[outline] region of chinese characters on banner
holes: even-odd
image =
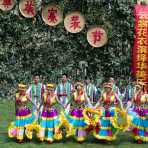
[[[35,16],[36,15],[36,11],[35,0],[21,0],[19,4],[19,8],[21,13],[24,17],[31,18]]]
[[[71,32],[72,33],[77,33],[81,31],[85,26],[85,19],[81,13],[79,12],[72,12],[66,16],[64,20],[64,25],[67,31]]]
[[[12,9],[13,8],[15,3],[14,0],[0,0],[0,9],[4,11],[7,11]]]
[[[148,92],[148,6],[144,5],[136,5],[135,8],[135,39],[133,51],[133,63],[132,68],[134,76],[140,81],[145,83],[146,85],[146,89]]]
[[[99,27],[94,27],[90,29],[89,29],[87,33],[87,39],[90,45],[94,47],[101,47],[105,45],[107,41],[107,35],[104,29],[103,29]]]
[[[62,20],[63,14],[59,7],[55,5],[50,5],[48,6],[44,8],[43,8],[42,12],[42,16],[43,20],[47,25],[52,26],[58,25]]]

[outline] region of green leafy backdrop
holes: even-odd
[[[83,77],[79,64],[80,61],[87,61],[88,63],[87,74],[91,76],[93,79],[111,76],[123,78],[127,78],[130,76],[131,50],[133,45],[134,31],[134,26],[133,7],[136,2],[133,0],[44,0],[42,3],[43,6],[53,2],[59,5],[63,11],[65,16],[68,12],[76,10],[81,11],[85,16],[87,23],[85,29],[81,32],[77,34],[72,34],[67,32],[64,27],[63,22],[59,25],[55,27],[48,27],[43,21],[41,17],[41,1],[36,0],[38,8],[38,13],[36,17],[32,19],[23,18],[18,9],[18,0],[14,8],[14,9],[8,12],[4,12],[0,11],[0,97],[11,98],[15,92],[16,84],[21,81],[28,83],[31,81],[31,73],[35,70],[40,70],[41,74],[46,81],[56,81],[60,73],[65,72],[69,73],[74,79]],[[106,29],[108,36],[108,43],[104,47],[98,48],[94,48],[89,45],[86,38],[87,29],[93,25],[98,25]]]

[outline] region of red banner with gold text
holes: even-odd
[[[144,5],[135,5],[134,13],[135,15],[135,35],[134,46],[132,54],[133,54],[132,61],[133,59],[132,69],[133,75],[140,81],[144,82],[146,85],[146,90],[148,90],[148,6]]]

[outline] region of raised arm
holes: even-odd
[[[101,103],[103,99],[103,93],[105,92],[101,91],[101,95],[99,99],[98,97],[98,102],[96,104],[94,108],[98,108],[96,107],[100,106]]]
[[[122,102],[118,95],[118,94],[115,93],[115,96],[120,105],[121,109],[124,109],[123,106]],[[115,106],[117,104],[116,100],[115,102]]]
[[[32,86],[30,85],[28,89],[26,91],[27,98],[30,100],[32,100],[31,95]]]
[[[86,94],[84,94],[85,96],[86,102],[89,108],[93,108],[93,106],[91,102],[86,93],[87,92],[83,92]]]

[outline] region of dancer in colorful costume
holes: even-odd
[[[84,111],[85,106],[89,104],[90,106],[90,102],[85,93],[83,84],[81,82],[77,82],[76,85],[76,91],[74,93],[72,98],[73,98],[71,105],[71,110],[69,114],[67,115],[65,115],[69,125],[69,131],[67,133],[67,137],[71,136],[75,136],[76,140],[81,143],[82,142],[85,140],[86,135],[86,131],[85,131],[87,127],[87,125],[84,120],[83,113],[83,109]]]
[[[141,82],[137,82],[135,86],[136,88],[136,90],[132,99],[131,104],[132,106],[133,104],[133,108],[129,110],[129,116],[131,120],[131,125],[133,128],[133,133],[134,139],[135,139],[137,143],[141,144],[143,142],[148,142],[148,105],[147,107],[148,103],[148,98],[147,94],[144,93],[144,84]]]
[[[54,84],[47,84],[46,89],[46,93],[44,94],[43,101],[43,110],[41,115],[40,124],[39,122],[40,129],[38,135],[39,139],[42,141],[47,141],[48,143],[52,143],[54,139],[58,139],[58,140],[62,138],[61,135],[60,129],[61,121],[60,117],[58,113],[58,110],[54,107],[57,102],[57,98],[54,92],[55,92]]]
[[[96,106],[95,105],[96,110],[99,110],[101,112],[99,116],[96,117],[95,122],[95,128],[94,133],[93,133],[96,138],[103,141],[112,141],[116,139],[116,136],[118,132],[118,128],[115,125],[114,121],[118,120],[117,119],[116,110],[116,106],[117,106],[119,102],[122,108],[122,103],[119,99],[117,95],[113,90],[112,88],[112,84],[110,83],[104,83],[104,91]],[[97,107],[98,106],[100,107]]]
[[[14,137],[19,141],[17,142],[22,143],[24,138],[26,128],[24,128],[28,125],[33,123],[35,119],[35,116],[34,115],[28,107],[26,106],[28,101],[29,101],[28,96],[27,97],[25,90],[26,92],[26,85],[22,84],[19,84],[18,87],[19,91],[20,92],[16,93],[16,120],[10,124],[9,128],[8,129],[8,134],[10,138],[14,138]]]

